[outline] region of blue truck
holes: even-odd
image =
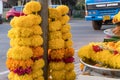
[[[108,24],[112,23],[112,20],[115,14],[116,15],[120,10],[120,0],[85,0],[85,20],[90,21],[92,21],[92,25],[94,30],[100,30],[103,24]]]

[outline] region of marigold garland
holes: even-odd
[[[11,27],[17,27],[16,24],[16,22],[15,21],[20,17],[13,17],[13,18],[10,22]]]
[[[65,70],[69,71],[74,70],[74,63],[66,63],[65,66]]]
[[[62,25],[64,25],[69,22],[70,18],[68,15],[65,15],[61,17],[60,20]]]
[[[36,36],[32,36],[31,39],[31,46],[41,46],[43,43],[43,38],[40,36],[38,35],[34,35]]]
[[[33,80],[30,74],[29,76],[28,74],[22,75],[20,76],[12,72],[11,71],[8,75],[8,79],[11,80]]]
[[[10,48],[7,53],[7,58],[10,58],[18,60],[25,60],[30,59],[33,55],[32,49],[28,47],[24,46],[15,46],[17,47]]]
[[[43,76],[43,70],[41,69],[37,70],[34,71],[33,69],[33,73],[32,71],[31,75],[33,78],[33,79],[37,78],[41,76]]]
[[[68,24],[63,25],[62,29],[61,27],[61,32],[64,33],[69,32],[71,29],[70,24],[66,23]]]
[[[44,67],[45,63],[43,59],[38,59],[40,60],[36,60],[33,64],[32,69],[35,70],[33,71],[38,70]]]
[[[51,72],[52,80],[65,80],[65,70],[62,70],[58,71],[53,71]]]
[[[33,34],[31,29],[27,28],[13,28],[9,30],[8,33],[8,37],[11,38],[26,37],[29,37]]]
[[[55,59],[63,59],[64,55],[64,49],[54,49],[49,52],[49,57],[54,60]]]
[[[18,18],[15,22],[15,26],[17,27],[21,27],[26,28],[24,27],[29,27],[33,26],[34,22],[33,20],[32,22],[28,16],[22,16],[18,17]]]
[[[68,74],[66,76],[66,80],[75,80],[76,76],[75,71],[71,70],[73,71],[69,71],[65,73]]]
[[[37,12],[41,10],[41,4],[39,2],[33,1],[29,1],[31,2],[26,3],[24,8],[23,11],[25,14],[31,14]]]
[[[62,34],[61,31],[52,31],[54,32],[50,32],[49,35],[49,40],[56,39],[61,39],[62,38]]]
[[[64,33],[62,37],[65,41],[66,40],[72,38],[72,34],[69,32],[65,33]]]
[[[32,26],[35,25],[39,25],[40,24],[42,20],[41,16],[36,14],[37,15],[31,14],[30,13],[27,17],[33,22],[34,22]]]
[[[63,70],[65,66],[65,63],[61,61],[59,62],[50,62],[49,64],[49,68],[52,70],[56,70],[54,71],[58,70],[56,71]]]
[[[36,35],[26,38],[21,38],[23,37],[17,38],[13,38],[10,40],[10,44],[13,48],[13,46],[19,46],[17,45],[22,46],[41,46],[43,43],[43,38],[42,37],[38,35]]]
[[[49,8],[49,18],[56,20],[55,21],[59,19],[60,18],[60,14],[56,8]]]
[[[69,11],[69,10],[68,6],[64,5],[59,5],[61,6],[57,6],[56,8],[59,12],[60,13],[62,14],[60,15],[66,15]]]
[[[73,45],[73,41],[70,39],[69,39],[65,41],[65,48],[71,48]]]
[[[66,48],[65,51],[64,57],[66,58],[74,56],[74,48]]]
[[[91,42],[90,44],[84,46],[80,48],[78,52],[78,56],[83,59],[86,58],[86,59],[90,59],[96,62],[101,62],[102,64],[107,66],[108,64],[111,68],[115,68],[119,69],[120,68],[119,59],[120,61],[120,56],[119,51],[118,51],[115,49],[108,48],[110,47],[106,45],[108,44],[104,44],[102,43],[100,44],[94,43],[94,46]],[[97,50],[96,48],[97,46]],[[85,54],[82,54],[83,53]]]
[[[55,31],[60,30],[62,26],[60,21],[58,20],[50,22],[49,23],[49,31]]]
[[[42,35],[43,32],[40,25],[35,25],[30,29],[32,29],[33,35]]]
[[[14,17],[13,20],[11,20],[10,24],[12,28],[8,33],[8,37],[10,38],[10,46],[13,47],[9,49],[7,53],[7,58],[6,63],[7,67],[10,71],[9,75],[8,76],[10,80],[44,80],[43,73],[42,67],[43,68],[45,64],[45,63],[42,56],[43,56],[44,51],[42,47],[43,41],[43,40],[42,36],[41,36],[43,32],[42,31],[41,26],[39,26],[42,20],[41,16],[39,15],[38,14],[41,9],[41,4],[39,2],[35,1],[29,1],[24,7],[23,13],[24,11],[26,15],[18,17]]]
[[[31,59],[25,60],[17,60],[9,58],[6,60],[6,64],[7,68],[9,68],[10,71],[12,71],[16,69],[17,68],[23,67],[21,68],[25,69],[32,66],[33,65],[33,61]]]
[[[21,38],[14,38],[10,39],[10,45],[11,47],[20,46],[30,46],[31,44],[31,39],[29,38],[23,38],[19,37]]]
[[[49,48],[52,49],[57,49],[64,48],[64,40],[62,39],[52,39],[54,40],[49,40]],[[58,43],[59,43],[59,44],[58,45]]]
[[[33,55],[32,57],[38,57],[43,56],[44,52],[44,49],[41,47],[32,47]]]

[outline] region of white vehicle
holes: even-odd
[[[2,19],[3,13],[3,2],[4,1],[0,0],[0,25],[2,23]]]

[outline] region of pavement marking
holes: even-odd
[[[0,75],[3,75],[9,73],[9,70],[1,72],[0,71]]]

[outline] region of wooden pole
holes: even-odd
[[[42,22],[41,25],[43,32],[43,37],[44,41],[43,45],[44,51],[44,56],[43,57],[45,62],[44,71],[44,80],[48,80],[48,0],[39,0],[42,6],[42,8],[40,14],[42,18]]]

